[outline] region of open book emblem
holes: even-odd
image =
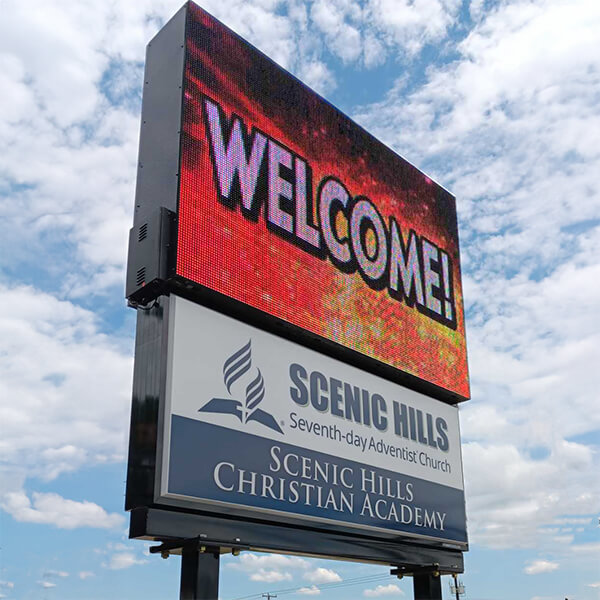
[[[265,395],[265,385],[260,369],[256,368],[257,375],[245,386],[245,400],[243,401],[232,398],[213,398],[198,411],[205,412],[236,415],[244,425],[249,421],[255,421],[278,432],[284,433],[272,415],[258,407]],[[228,393],[232,397],[232,388],[252,369],[252,356],[251,339],[248,343],[227,358],[223,366],[223,380]],[[253,376],[249,375],[243,379],[249,379]]]

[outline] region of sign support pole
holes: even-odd
[[[188,546],[184,545],[182,549],[180,600],[217,600],[219,583],[219,569],[220,557],[218,548],[203,551],[196,545]]]
[[[422,574],[414,574],[413,578],[414,600],[442,600],[441,579],[439,575],[428,573]]]

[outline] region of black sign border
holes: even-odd
[[[303,520],[299,517],[276,516],[265,514],[263,518],[256,511],[232,510],[227,513],[190,507],[176,500],[159,498],[163,451],[167,385],[167,354],[169,331],[169,296],[162,295],[149,310],[138,310],[133,389],[125,509],[130,511],[130,537],[160,540],[179,537],[178,527],[190,532],[183,537],[205,536],[207,542],[218,541],[220,545],[242,546],[255,550],[298,553],[321,557],[392,565],[407,564],[439,564],[440,573],[463,572],[462,552],[468,550],[468,545],[386,532],[382,530],[361,532],[356,527]],[[423,563],[414,557],[427,556],[430,560]]]

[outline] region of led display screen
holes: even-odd
[[[381,143],[323,99],[191,2],[187,21],[181,148],[176,271],[177,275],[353,351],[438,386],[462,398],[469,398],[469,389],[455,200],[452,195]]]

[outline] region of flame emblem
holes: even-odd
[[[256,368],[256,376],[245,386],[245,402],[234,398],[213,398],[198,411],[205,412],[235,415],[244,424],[250,421],[254,421],[278,432],[283,433],[273,416],[258,407],[265,397],[265,388],[264,379],[259,368]],[[252,368],[252,353],[251,340],[226,359],[223,365],[223,381],[229,395],[233,396],[232,391],[236,383],[244,377]]]

